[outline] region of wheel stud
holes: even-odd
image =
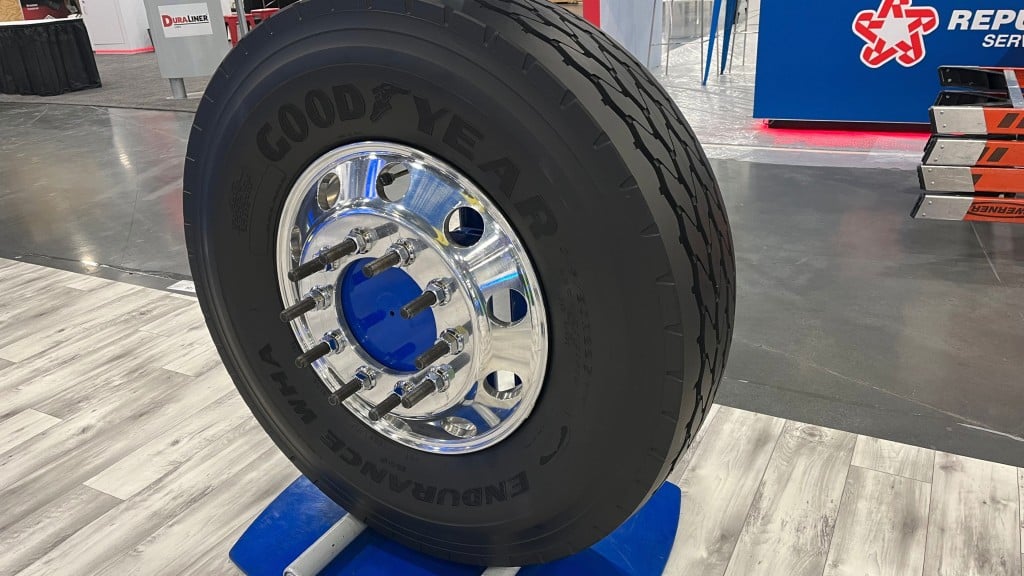
[[[310,311],[317,309],[325,309],[330,306],[333,293],[333,288],[329,286],[313,288],[303,299],[280,313],[280,317],[281,321],[287,323]]]
[[[432,381],[426,379],[417,384],[401,397],[401,403],[404,408],[411,408],[435,391],[435,388]]]
[[[288,278],[293,282],[297,282],[316,273],[327,269],[339,260],[354,253],[366,253],[375,241],[390,236],[398,231],[397,225],[388,223],[368,230],[359,228],[353,229],[345,240],[334,246],[326,249],[317,254],[313,259],[300,265],[288,272]]]
[[[393,267],[409,265],[415,258],[415,255],[409,241],[399,241],[393,245],[380,257],[364,266],[362,270],[365,277],[369,279]]]
[[[344,384],[327,398],[330,405],[335,406],[339,405],[354,394],[363,388],[363,382],[360,378],[356,377]]]
[[[292,306],[286,309],[280,313],[280,317],[281,321],[287,323],[316,308],[316,300],[312,297],[307,296]]]
[[[400,310],[401,317],[407,320],[411,319],[426,310],[436,305],[444,305],[450,300],[451,292],[451,281],[435,279],[429,282],[425,291],[419,296],[405,305]]]
[[[465,337],[466,333],[464,329],[448,329],[441,333],[435,344],[415,359],[414,364],[418,370],[423,370],[438,360],[449,354],[457,354],[461,352],[464,346]]]
[[[331,352],[330,344],[322,342],[296,358],[295,363],[296,366],[301,369],[307,368],[310,364],[316,360],[325,356]]]
[[[389,413],[400,405],[402,401],[401,397],[398,394],[392,393],[380,403],[370,410],[368,415],[371,421],[378,421],[385,415]]]
[[[388,269],[400,264],[401,259],[397,252],[393,251],[389,251],[382,256],[364,266],[363,273],[367,278],[371,278]]]
[[[436,294],[430,291],[425,292],[401,308],[400,313],[402,317],[407,320],[412,318],[435,305],[438,302]]]
[[[357,251],[358,247],[358,243],[352,236],[342,242],[325,250],[312,259],[300,265],[288,272],[288,278],[293,282],[297,282],[314,274],[324,270],[343,257],[350,255]]]
[[[315,361],[329,354],[341,352],[344,348],[345,344],[340,331],[335,331],[324,335],[323,341],[296,358],[295,364],[298,368],[303,369],[307,368]]]

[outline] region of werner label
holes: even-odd
[[[209,9],[205,3],[192,3],[177,5],[158,6],[164,37],[171,38],[212,35],[213,31],[210,19]]]

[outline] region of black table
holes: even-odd
[[[84,20],[75,18],[0,23],[0,93],[47,96],[102,86]]]

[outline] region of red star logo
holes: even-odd
[[[853,32],[866,42],[860,56],[863,63],[868,67],[877,68],[894,59],[905,67],[910,67],[920,62],[925,57],[924,35],[931,33],[938,27],[938,14],[935,8],[921,6],[915,7],[911,6],[913,0],[882,0],[878,10],[864,10],[857,14],[853,24]]]

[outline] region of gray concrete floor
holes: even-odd
[[[911,221],[907,216],[915,200],[916,174],[907,170],[774,165],[719,159],[713,163],[727,201],[737,246],[739,297],[735,343],[719,400],[729,406],[1019,466],[1024,465],[1024,421],[1019,417],[1024,388],[1020,355],[1024,342],[1024,226]],[[160,287],[188,275],[181,228],[180,177],[191,114],[59,105],[0,104],[0,255]]]

